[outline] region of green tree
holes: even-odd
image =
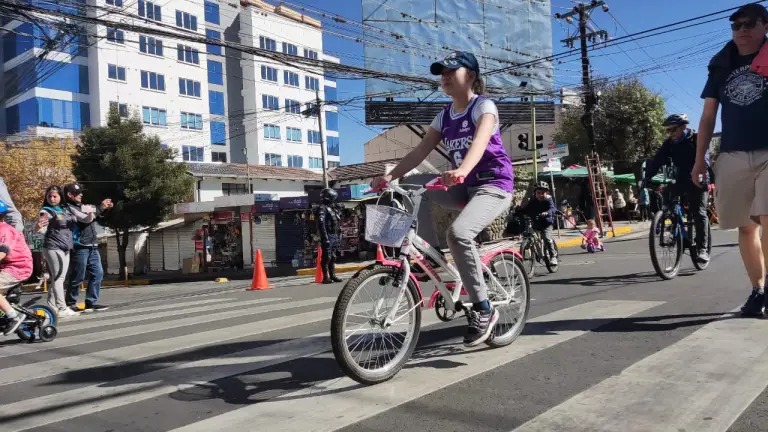
[[[594,84],[595,90],[601,92],[598,104],[593,112],[596,149],[602,160],[633,162],[645,156],[651,156],[663,141],[662,124],[665,114],[664,99],[645,87],[636,77],[611,83],[604,79],[597,79]],[[573,107],[566,111],[555,135],[555,142],[568,143],[570,156],[566,159],[566,163],[576,163],[583,164],[585,156],[592,151],[581,119],[584,113],[584,107]]]
[[[171,161],[176,155],[176,150],[163,148],[157,136],[144,134],[142,122],[136,117],[125,119],[119,116],[117,110],[113,108],[109,113],[107,127],[88,128],[81,136],[81,145],[73,158],[73,175],[86,186],[85,198],[91,203],[100,203],[103,199],[111,198],[114,204],[113,208],[105,212],[105,225],[115,231],[118,249],[121,279],[127,277],[125,254],[131,229],[139,227],[153,227],[163,221],[171,212],[174,204],[182,202],[193,186],[193,179],[187,174],[185,165]]]

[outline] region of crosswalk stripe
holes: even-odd
[[[136,308],[118,308],[102,313],[88,313],[82,314],[78,317],[66,321],[62,321],[65,325],[71,323],[79,322],[81,320],[95,321],[101,319],[130,315],[147,312],[154,312],[172,310],[183,307],[211,304],[226,302],[237,301],[236,298],[230,297],[228,298],[204,299],[191,301],[175,302],[172,304],[167,304],[155,306],[151,306]],[[142,305],[147,304],[143,302]]]
[[[456,383],[575,338],[612,320],[619,319],[639,313],[665,303],[650,301],[594,301],[554,312],[531,320],[531,322],[562,321],[581,321],[578,330],[568,330],[539,335],[524,335],[508,347],[492,350],[471,350],[451,355],[450,360],[455,365],[450,368],[405,368],[391,381],[373,386],[360,386],[349,378],[337,379],[322,382],[314,386],[271,399],[268,403],[255,404],[178,428],[172,432],[207,432],[211,430],[252,430],[254,419],[258,419],[260,430],[287,432],[322,431],[331,431],[344,427]],[[410,363],[428,363],[435,358],[424,358]]]
[[[728,429],[768,385],[768,364],[765,360],[767,348],[764,337],[768,334],[768,322],[760,320],[726,319],[710,323],[678,342],[630,366],[617,376],[609,378],[556,406],[517,428],[514,432],[553,430],[586,431],[673,431],[720,432]]]
[[[136,322],[137,320],[146,321],[155,319],[195,313],[208,314],[218,313],[221,309],[236,308],[272,302],[290,300],[287,298],[263,298],[246,301],[238,301],[234,303],[224,303],[194,307],[189,308],[178,306],[171,310],[145,314],[135,311],[131,316],[114,319],[107,317],[101,320],[67,321],[60,327],[65,331],[77,331],[90,328]]]
[[[331,310],[317,311],[246,323],[239,325],[134,345],[93,353],[59,358],[52,360],[10,367],[0,370],[0,386],[44,377],[139,359],[204,345],[309,323],[331,318]],[[251,315],[260,313],[328,303],[333,298],[320,298],[293,302],[282,305],[271,305],[244,311],[237,311],[225,316],[230,317]],[[114,338],[171,328],[169,323],[162,322],[125,329],[140,329],[139,333],[129,331]],[[218,314],[207,321],[199,321],[181,324],[181,326],[217,321],[224,314]]]
[[[0,406],[0,422],[3,426],[3,432],[8,432],[28,429],[95,413],[101,411],[126,405],[177,391],[180,385],[196,382],[209,382],[222,378],[268,367],[300,358],[308,357],[330,351],[329,333],[325,332],[306,337],[260,347],[215,358],[210,358],[177,365],[107,383],[100,383],[81,388],[20,401]],[[422,317],[422,327],[426,328],[441,323],[433,313]],[[302,323],[308,322],[306,317],[295,314],[294,318]],[[325,312],[325,317],[330,320],[330,313]],[[260,327],[264,325],[264,321],[257,323]]]
[[[187,326],[192,326],[219,321],[225,319],[262,313],[290,309],[303,306],[309,306],[332,302],[335,298],[323,297],[314,299],[296,302],[291,302],[278,305],[269,305],[246,309],[240,309],[227,312],[221,312],[155,323],[135,325],[122,328],[65,337],[61,337],[50,343],[30,345],[15,345],[0,353],[0,358],[15,356],[97,342],[150,333],[155,331],[172,329]],[[138,322],[143,321],[143,316],[137,315],[133,321]]]

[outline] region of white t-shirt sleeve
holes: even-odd
[[[495,118],[495,128],[498,129],[499,127],[499,119],[498,110],[495,104],[492,100],[488,99],[483,99],[480,103],[476,104],[473,110],[472,115],[473,122],[478,126],[480,117],[485,114],[492,114]]]
[[[430,126],[432,128],[438,132],[442,134],[442,120],[445,109],[442,109],[436,116],[431,123]]]

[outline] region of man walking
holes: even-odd
[[[696,162],[692,172],[692,180],[698,184],[699,175],[706,177],[706,155],[715,125],[718,108],[722,105],[722,133],[720,154],[714,168],[717,185],[715,192],[716,207],[719,212],[719,224],[722,229],[738,228],[739,248],[753,290],[741,310],[744,316],[762,316],[766,301],[765,260],[768,256],[768,139],[768,77],[756,72],[751,66],[760,53],[768,56],[768,47],[765,43],[768,30],[768,9],[755,3],[742,6],[730,17],[733,39],[709,62],[709,76],[701,97],[705,100],[699,128]],[[762,241],[759,228],[762,224]]]
[[[97,214],[92,222],[84,223],[78,222],[73,234],[74,240],[74,249],[70,260],[71,277],[66,296],[66,302],[68,306],[76,310],[80,286],[84,282],[86,271],[89,279],[87,288],[84,312],[101,311],[108,309],[108,306],[97,304],[100,292],[100,288],[103,276],[103,271],[98,246],[96,227],[93,222],[102,219],[104,211],[112,207],[111,199],[105,199],[99,207],[87,206],[82,203],[83,187],[76,183],[64,185],[64,192],[68,206],[73,207],[83,213],[93,213]]]

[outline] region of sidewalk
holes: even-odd
[[[107,289],[117,287],[121,288],[164,284],[202,282],[225,283],[231,281],[251,281],[253,274],[253,267],[239,271],[235,270],[210,273],[183,274],[179,272],[163,272],[133,277],[126,281],[119,280],[114,276],[110,275],[105,277],[102,286]],[[560,229],[559,233],[555,229],[554,236],[559,249],[581,246],[581,231],[577,229]],[[267,271],[269,279],[282,284],[290,284],[294,281],[312,281],[315,273],[315,268],[295,269],[295,274],[275,276],[270,274],[269,268]],[[624,221],[614,223],[616,237],[628,235],[632,233],[645,233],[648,229],[650,222],[635,222],[631,223]],[[353,273],[375,262],[371,260],[362,262],[343,264],[337,264],[336,273]],[[24,287],[24,292],[40,292],[35,285],[31,284]],[[606,239],[612,238],[613,234],[609,230],[606,234]],[[513,244],[518,244],[517,240],[512,240]]]

